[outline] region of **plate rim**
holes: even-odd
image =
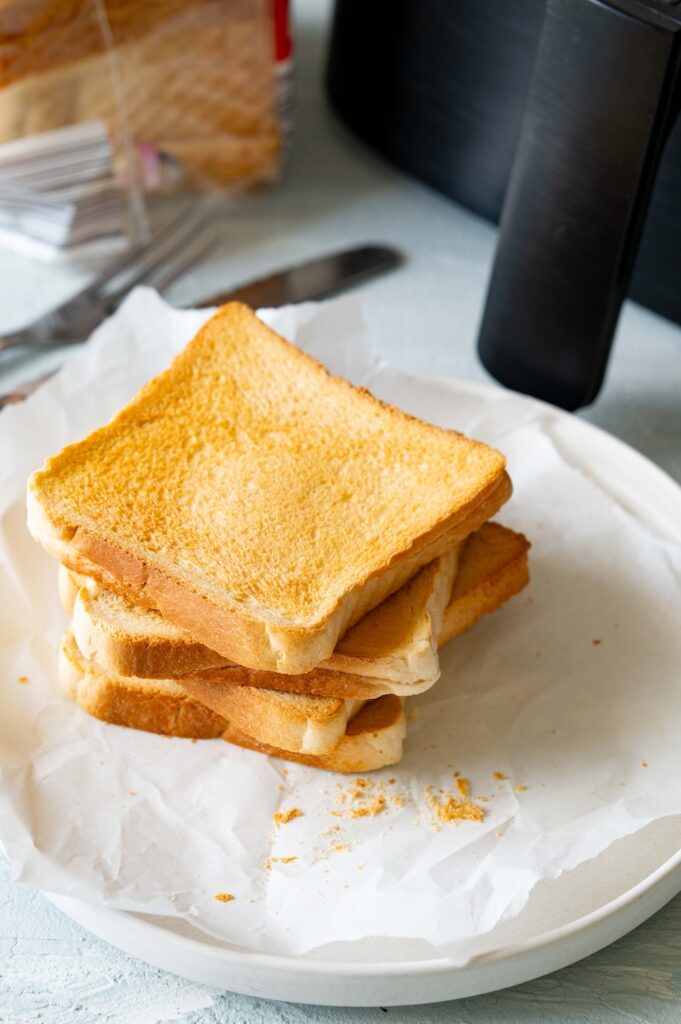
[[[202,953],[208,945],[212,954],[232,966],[242,965],[245,960],[254,967],[274,968],[292,973],[326,975],[331,968],[335,976],[351,977],[390,978],[399,974],[423,975],[464,973],[474,966],[496,963],[533,952],[539,949],[545,950],[596,926],[604,922],[636,901],[642,899],[679,869],[678,891],[681,892],[681,848],[654,871],[632,887],[588,914],[520,943],[500,946],[472,957],[464,963],[458,964],[445,957],[396,961],[362,963],[355,961],[313,960],[298,956],[266,953],[245,949],[234,949],[220,943],[204,942],[197,938],[176,933],[146,919],[146,915],[140,912],[119,910],[78,898],[41,890],[48,900],[69,916],[64,904],[74,903],[95,912],[135,919],[135,926],[154,935],[162,934],[169,941],[177,944],[186,952]]]

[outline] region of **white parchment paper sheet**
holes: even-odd
[[[681,547],[672,532],[636,516],[598,476],[581,468],[579,453],[561,454],[559,420],[550,410],[503,392],[463,391],[452,382],[413,380],[380,364],[371,352],[356,298],[266,312],[273,327],[337,371],[416,414],[498,445],[507,455],[516,493],[499,518],[532,538],[530,589],[448,646],[442,655],[442,680],[415,700],[403,763],[373,777],[388,795],[386,810],[374,817],[348,819],[340,796],[353,781],[265,758],[216,740],[195,742],[153,736],[99,723],[59,696],[55,679],[56,650],[66,619],[57,601],[56,566],[29,537],[25,527],[24,490],[27,476],[49,454],[108,419],[149,377],[163,369],[207,317],[206,311],[174,311],[149,290],[139,288],[54,380],[25,403],[0,415],[0,674],[3,697],[0,718],[0,834],[17,880],[118,908],[184,917],[210,935],[264,952],[302,953],[331,941],[376,936],[422,938],[440,948],[485,934],[504,918],[519,912],[537,880],[555,876],[658,817],[681,813],[678,736],[681,719]],[[426,790],[455,790],[455,770],[469,780],[471,795],[485,810],[484,821],[436,826]],[[272,815],[294,805],[304,814],[277,829]],[[236,896],[229,904],[214,900],[218,891]]]

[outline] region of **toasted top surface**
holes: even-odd
[[[190,588],[220,603],[232,603],[271,623],[307,627],[327,620],[344,594],[465,516],[498,482],[504,470],[504,457],[493,449],[409,417],[327,372],[315,361],[270,331],[248,308],[235,302],[220,309],[164,373],[153,380],[107,425],[49,459],[31,481],[32,498],[65,541],[80,527],[183,580]]]

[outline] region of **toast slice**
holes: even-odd
[[[454,546],[493,515],[512,493],[502,454],[484,445],[412,418],[341,379],[330,376],[321,365],[270,330],[248,307],[233,302],[221,308],[163,374],[151,381],[110,423],[52,457],[28,481],[28,523],[32,533],[56,559],[185,629],[208,648],[243,666],[289,674],[308,672],[332,655],[341,634],[425,565]]]
[[[224,719],[206,706],[192,699],[175,680],[136,680],[109,676],[81,657],[71,633],[67,630],[63,637],[59,654],[58,673],[62,693],[71,699],[89,714],[105,722],[169,736],[201,739],[220,737],[227,724]]]
[[[289,751],[315,755],[329,753],[343,740],[348,721],[362,707],[363,701],[301,695],[248,687],[234,687],[222,700],[223,714],[218,714],[191,698],[175,679],[141,679],[110,674],[82,654],[71,631],[66,630],[60,650],[59,672],[62,691],[91,715],[112,723],[169,735],[203,738],[218,736],[230,724],[263,742]]]
[[[439,637],[439,646],[467,630],[484,615],[495,611],[508,600],[525,588],[529,582],[528,554],[531,544],[524,535],[504,527],[497,523],[487,523],[468,539],[461,556],[458,570],[444,615]]]
[[[159,613],[136,606],[98,584],[60,566],[60,594],[67,611],[72,612],[72,629],[80,651],[108,673],[145,678],[174,678],[232,664],[195,640],[188,632],[167,622]],[[323,663],[322,668],[365,677],[388,678],[400,683],[435,682],[439,675],[437,640],[458,563],[459,545],[422,569],[396,592],[365,616],[341,638],[331,658]]]
[[[320,755],[293,753],[263,743],[238,730],[230,722],[223,735],[224,739],[232,743],[263,754],[335,772],[362,773],[395,764],[401,760],[406,729],[406,719],[403,699],[393,695],[385,695],[375,700],[367,702],[357,714],[349,721],[345,735],[338,746],[331,752]]]
[[[366,703],[349,721],[336,747],[318,754],[287,750],[257,739],[190,698],[175,681],[112,678],[81,657],[68,630],[64,635],[59,661],[59,675],[62,691],[88,713],[109,723],[170,736],[189,738],[214,738],[222,735],[232,743],[278,757],[338,772],[368,771],[399,762],[401,758],[406,725],[401,699],[390,696]]]
[[[440,646],[472,626],[482,615],[495,611],[507,600],[526,586],[529,579],[527,555],[530,545],[523,535],[495,523],[488,523],[467,540],[461,551],[458,571],[439,635]],[[280,676],[275,673],[254,672],[238,666],[204,672],[182,680],[182,686],[197,700],[220,712],[226,695],[233,687],[242,685],[265,686],[272,689],[283,688],[290,692],[372,699],[389,692],[406,697],[424,691],[430,684],[400,685],[389,680],[369,679],[319,668],[302,676]]]

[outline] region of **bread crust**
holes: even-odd
[[[484,615],[493,613],[503,604],[526,587],[530,580],[528,554],[531,546],[525,535],[510,530],[496,523],[487,523],[468,543],[466,557],[462,559],[461,571],[455,580],[450,601],[445,611],[439,642],[440,646],[470,628]]]
[[[330,753],[316,756],[290,752],[259,742],[229,724],[222,737],[229,742],[266,755],[329,771],[344,773],[353,773],[373,771],[399,762],[402,756],[404,739],[406,735],[406,720],[402,699],[392,695],[386,695],[368,703],[349,723],[346,734],[338,746]]]
[[[133,636],[116,629],[113,625],[94,620],[89,609],[90,596],[85,588],[78,588],[71,604],[72,621],[71,626],[79,648],[83,655],[94,661],[109,673],[138,678],[175,678],[194,672],[227,667],[231,662],[189,636],[183,637],[181,642],[168,640],[163,637]]]
[[[194,700],[178,686],[169,692],[167,688],[157,687],[148,682],[143,690],[131,680],[108,677],[96,670],[92,670],[79,656],[71,635],[68,630],[63,639],[59,657],[59,676],[62,692],[92,716],[108,723],[179,738],[205,739],[220,737],[227,725],[224,719],[206,706]]]

